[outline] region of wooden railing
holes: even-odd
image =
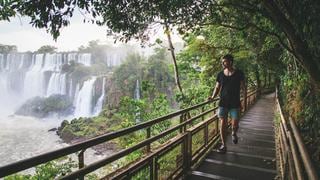
[[[276,141],[278,145],[277,152],[277,157],[279,157],[279,168],[281,179],[300,180],[306,179],[313,180],[318,180],[318,177],[305,146],[301,136],[294,121],[290,117],[287,119],[284,117],[279,101],[277,92],[276,101],[277,107],[280,117],[280,121],[277,127],[277,136]]]
[[[146,153],[138,160],[107,175],[103,179],[108,179],[112,178],[119,179],[135,179],[140,176],[150,179],[174,179],[184,177],[190,169],[196,165],[199,161],[212,147],[217,141],[219,136],[218,119],[216,113],[218,108],[217,103],[218,99],[213,99],[167,115],[162,117],[138,124],[134,126],[105,134],[85,141],[80,143],[46,153],[27,159],[1,167],[0,168],[0,178],[7,176],[43,163],[51,161],[67,155],[78,153],[79,169],[61,178],[62,179],[84,179],[84,176],[138,150],[144,149]],[[114,139],[128,135],[138,131],[146,131],[146,138],[131,147],[119,151],[107,157],[85,166],[84,157],[86,149],[102,143],[109,142]],[[246,98],[242,98],[242,113],[255,102],[260,91],[254,89],[247,93]],[[179,119],[179,123],[171,126],[167,129],[155,135],[151,136],[151,128],[156,125],[165,121],[171,121]],[[159,144],[159,140],[171,135],[175,137],[166,140],[166,142],[156,147],[154,144]],[[174,158],[166,159],[166,164],[162,164],[167,155]]]

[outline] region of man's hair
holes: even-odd
[[[225,59],[226,59],[232,62],[232,64],[234,59],[233,56],[231,54],[227,54],[222,57],[222,60]]]

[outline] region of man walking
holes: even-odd
[[[240,106],[241,106],[240,99],[240,87],[242,90],[242,92],[245,92],[245,82],[244,73],[240,70],[233,68],[233,57],[230,53],[222,57],[222,61],[223,71],[219,72],[217,76],[217,80],[212,96],[209,97],[209,99],[215,98],[220,91],[220,98],[219,105],[218,116],[221,122],[220,132],[220,136],[222,141],[222,145],[217,149],[217,152],[224,153],[227,151],[226,143],[226,139],[228,120],[228,115],[229,113],[232,120],[232,142],[237,145],[238,141],[237,132],[239,126]]]

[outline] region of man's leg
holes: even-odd
[[[221,125],[220,126],[220,137],[222,142],[222,146],[217,150],[218,152],[225,153],[226,151],[226,143],[227,127],[227,118],[228,109],[221,107],[219,107],[218,117],[219,117]]]
[[[232,121],[232,140],[234,144],[237,144],[238,140],[237,133],[239,126],[239,109],[235,108],[236,109],[232,109],[230,110],[230,114]]]
[[[238,130],[239,126],[239,120],[237,119],[232,119],[232,134],[236,134]]]
[[[227,127],[228,121],[227,123],[227,118],[220,118],[221,125],[220,128],[220,135],[222,142],[223,146],[227,147],[226,146],[226,139],[227,131]]]

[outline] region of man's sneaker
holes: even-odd
[[[232,134],[232,140],[233,144],[237,144],[238,142],[238,138],[236,134]]]
[[[227,149],[228,148],[223,145],[221,145],[217,150],[218,153],[226,153]]]

